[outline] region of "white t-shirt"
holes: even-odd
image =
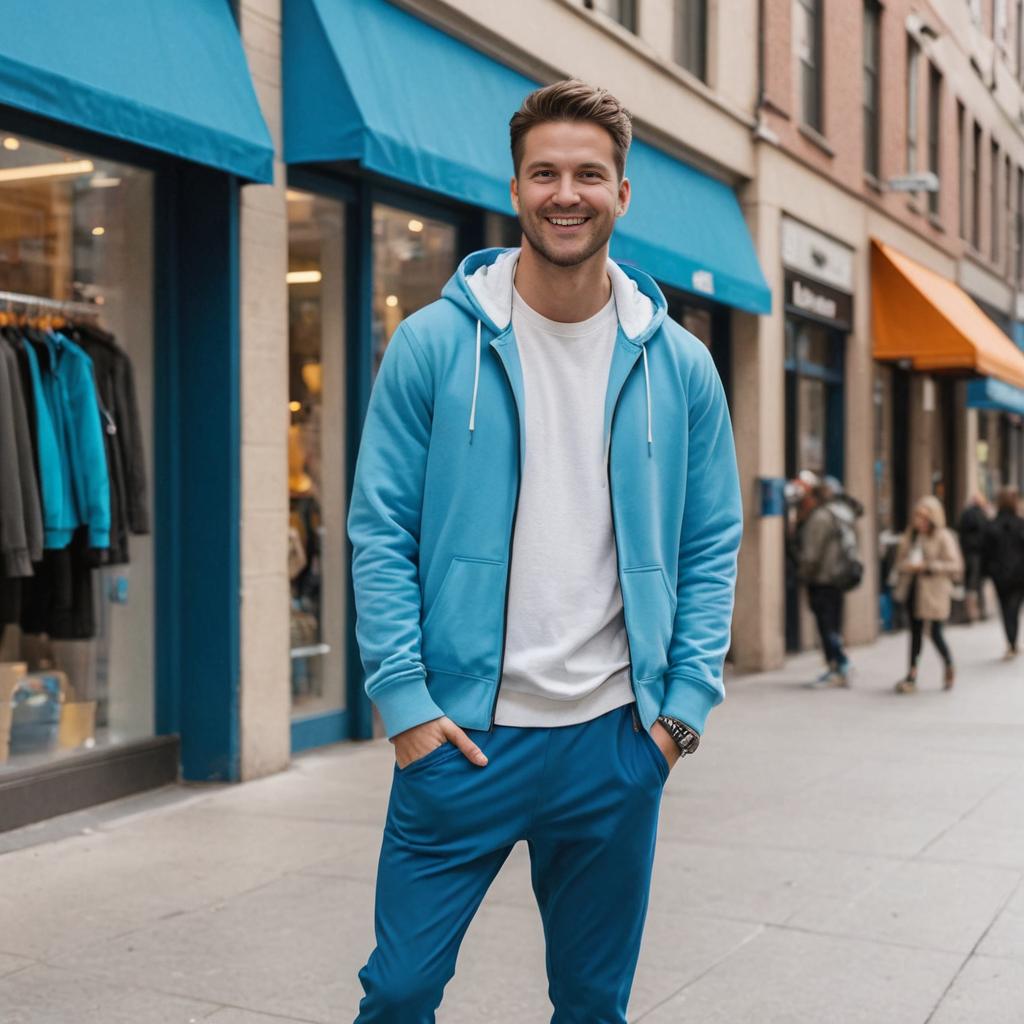
[[[587,721],[634,700],[629,678],[629,655],[619,581],[604,449],[604,408],[609,370],[618,327],[614,298],[586,322],[568,324],[552,321],[533,311],[514,291],[511,320],[523,371],[526,423],[525,458],[512,551],[505,660],[495,717],[496,725],[559,726]]]

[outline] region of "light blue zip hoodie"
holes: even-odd
[[[526,444],[523,376],[511,323],[513,276],[519,250],[490,249],[469,255],[443,289],[442,298],[404,320],[389,343],[371,395],[357,465],[349,517],[359,645],[366,673],[366,691],[381,713],[389,737],[445,714],[463,728],[491,728],[504,656],[508,580],[519,486]],[[722,669],[729,642],[742,514],[732,431],[724,392],[709,352],[701,342],[666,316],[666,300],[653,280],[642,272],[608,261],[619,324],[606,393],[604,437],[633,690],[643,724],[649,729],[659,714],[670,715],[703,732],[708,712],[723,699]]]

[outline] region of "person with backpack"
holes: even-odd
[[[925,624],[929,622],[932,640],[944,663],[943,689],[951,689],[954,683],[955,671],[952,656],[942,632],[942,625],[950,616],[954,581],[962,576],[964,567],[963,559],[955,533],[947,528],[943,505],[937,497],[929,495],[921,499],[915,507],[910,525],[900,542],[896,558],[897,581],[893,597],[907,608],[911,624],[911,637],[909,667],[906,676],[894,686],[898,694],[916,693],[918,660],[921,654]]]
[[[1018,490],[1007,486],[998,495],[996,517],[988,524],[984,534],[982,552],[984,573],[993,579],[1001,609],[1007,643],[1006,659],[1013,659],[1017,654],[1017,642],[1019,618],[1024,591],[1024,519],[1018,513]]]
[[[849,685],[850,664],[842,641],[842,624],[845,593],[859,585],[863,576],[863,563],[860,559],[855,522],[862,509],[860,503],[846,496],[839,481],[829,476],[814,487],[809,497],[815,506],[800,527],[800,579],[806,584],[810,608],[814,613],[827,666],[824,673],[808,685],[815,688],[841,687]]]

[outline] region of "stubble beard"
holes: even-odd
[[[607,231],[603,231],[598,227],[587,245],[579,251],[563,254],[555,252],[545,244],[541,235],[541,230],[535,227],[526,216],[520,214],[518,219],[523,233],[533,249],[542,258],[554,266],[565,268],[575,267],[589,260],[606,245],[611,237],[614,221],[608,226]]]

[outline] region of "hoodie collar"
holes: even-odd
[[[481,321],[496,335],[508,329],[512,313],[513,279],[520,252],[519,248],[482,250],[466,257],[443,290],[442,296],[464,309],[475,319]],[[637,346],[645,344],[661,325],[666,315],[667,303],[656,283],[649,276],[634,268],[622,266],[609,259],[607,263],[619,324],[626,339]]]

